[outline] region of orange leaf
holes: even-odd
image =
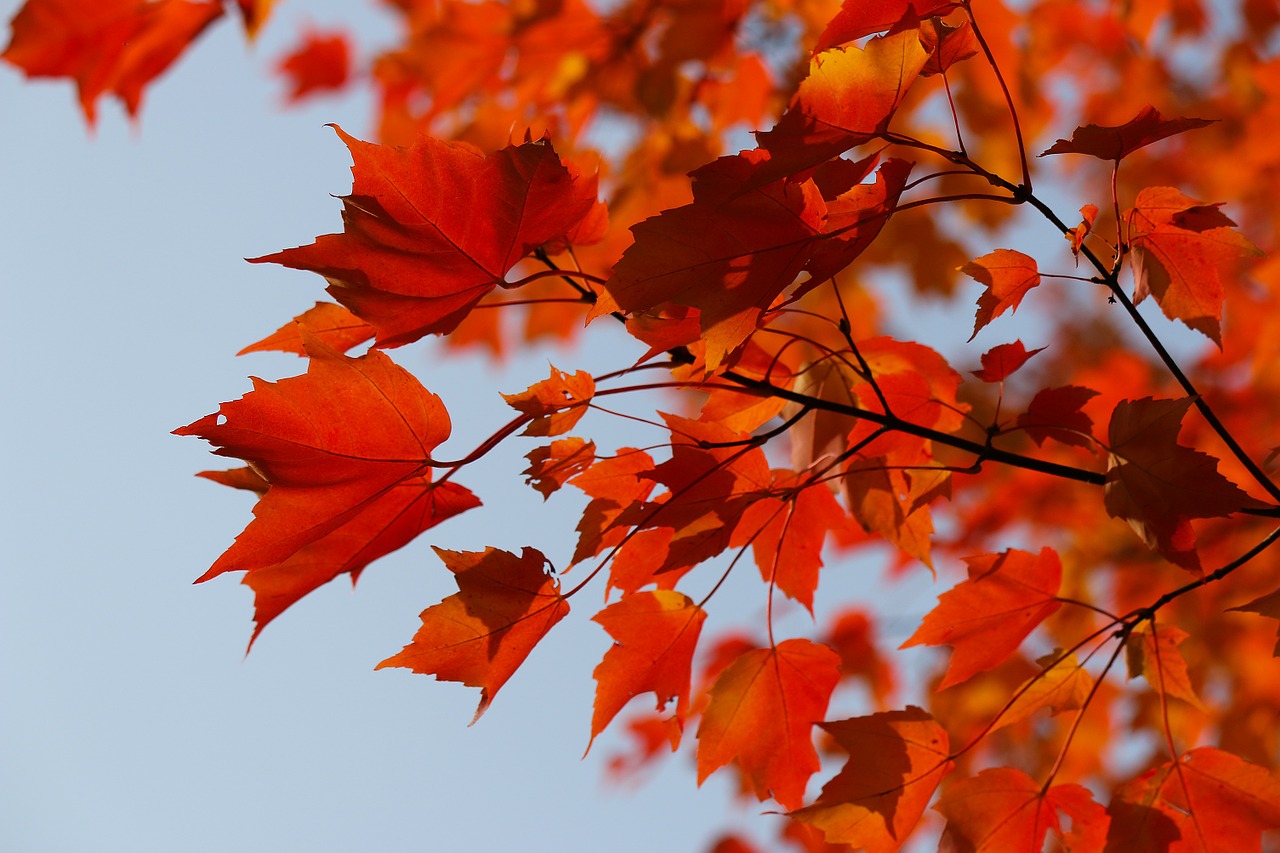
[[[646,452],[622,447],[614,457],[598,459],[583,473],[569,481],[592,498],[577,526],[580,536],[572,561],[574,565],[597,554],[606,547],[617,545],[626,533],[625,529],[615,528],[614,524],[623,511],[647,497],[653,488],[653,481],[638,476],[653,471],[653,459]]]
[[[1043,708],[1048,708],[1053,715],[1068,711],[1083,708],[1092,688],[1093,680],[1073,654],[1063,655],[1058,651],[1037,660],[1044,669],[1023,683],[1014,693],[1015,697],[1010,705],[991,726],[992,731],[1025,719]]]
[[[27,77],[69,77],[76,82],[82,110],[91,127],[96,121],[96,100],[105,93],[114,94],[123,102],[130,116],[137,116],[145,87],[171,65],[207,26],[223,14],[222,5],[214,0],[193,3],[186,0],[157,0],[153,3],[129,0],[28,0],[11,22],[13,36],[2,57],[23,70]]]
[[[559,591],[559,581],[545,570],[548,561],[537,549],[525,547],[520,556],[491,547],[482,552],[457,552],[434,548],[454,576],[460,591],[421,613],[422,624],[411,642],[395,655],[381,662],[377,668],[404,667],[418,673],[435,675],[437,680],[454,681],[481,688],[481,698],[473,722],[481,717],[497,693],[546,633],[569,612],[569,605]]]
[[[979,298],[973,333],[969,340],[973,339],[979,331],[1006,310],[1015,311],[1028,291],[1040,283],[1038,267],[1034,259],[1016,250],[998,249],[960,267],[959,270],[987,287]]]
[[[722,671],[712,687],[709,702],[698,728],[697,772],[699,785],[713,772],[734,760],[760,800],[771,797],[787,809],[800,807],[808,778],[821,767],[810,733],[813,725],[824,718],[830,696],[839,679],[839,658],[830,648],[802,639],[789,639],[772,648],[751,650],[741,655]]]
[[[451,422],[441,400],[378,351],[353,359],[334,351],[312,338],[306,342],[311,357],[307,374],[271,383],[254,378],[254,390],[237,401],[223,404],[218,411],[173,433],[199,436],[218,446],[215,454],[245,459],[270,486],[254,508],[255,518],[200,580],[206,580],[227,571],[261,569],[281,563],[309,545],[333,533],[366,512],[378,513],[408,495],[418,494],[409,504],[416,507],[422,489],[431,489],[431,452],[450,435]],[[440,520],[416,515],[427,527]]]
[[[1181,761],[1167,763],[1151,770],[1117,790],[1110,807],[1112,828],[1108,849],[1146,851],[1167,850],[1171,853],[1216,853],[1222,851],[1261,853],[1261,832],[1280,827],[1280,784],[1267,769],[1217,749],[1202,746],[1185,754]]]
[[[343,31],[323,32],[308,29],[303,34],[301,43],[278,63],[277,70],[289,80],[290,90],[286,98],[291,104],[318,93],[331,92],[342,89],[348,82],[352,58],[350,45],[346,35]]]
[[[1129,679],[1142,676],[1156,693],[1175,697],[1184,701],[1203,712],[1207,712],[1191,685],[1185,660],[1177,647],[1190,635],[1175,626],[1144,623],[1130,634],[1126,642],[1126,657]]]
[[[843,769],[825,785],[814,804],[790,813],[791,817],[821,829],[828,843],[853,845],[870,853],[893,853],[899,849],[918,822],[943,776],[950,770],[948,733],[928,713],[911,705],[907,709],[821,724],[850,756]]]
[[[363,142],[333,127],[353,155],[353,193],[342,198],[344,233],[318,237],[314,243],[250,260],[318,272],[330,281],[329,293],[376,329],[378,347],[400,346],[432,333],[446,333],[453,330],[483,296],[502,284],[514,265],[543,243],[562,238],[590,212],[595,203],[595,182],[572,174],[546,140],[509,146],[487,157],[466,146],[423,136],[409,149]]]
[[[749,533],[755,561],[765,581],[774,583],[789,597],[801,603],[812,613],[814,593],[817,587],[819,570],[823,564],[821,557],[822,546],[828,531],[838,529],[846,523],[847,515],[837,502],[828,485],[820,483],[796,490],[783,501],[773,497],[754,501],[743,515],[743,520],[735,537],[735,543]]]
[[[820,53],[810,61],[809,74],[801,83],[785,113],[773,129],[757,134],[758,144],[771,154],[765,173],[772,178],[795,174],[828,160],[846,150],[871,140],[886,130],[893,115],[930,57],[917,29],[912,28],[871,39],[864,47],[836,48]]]
[[[937,689],[941,690],[965,680],[979,672],[991,669],[1006,660],[1039,624],[1061,605],[1056,599],[1061,582],[1062,567],[1057,554],[1047,546],[1037,555],[1014,549],[999,553],[966,558],[970,578],[941,596],[938,605],[926,616],[920,628],[903,644],[902,648],[922,644],[951,646],[954,651],[946,674]]]
[[[920,19],[944,15],[961,4],[953,0],[844,0],[840,11],[827,25],[820,37],[814,50],[818,53],[834,46],[856,40],[870,34],[887,31],[909,16]]]
[[[344,307],[333,303],[317,302],[313,307],[295,318],[271,335],[242,349],[238,355],[262,351],[280,351],[302,355],[306,354],[302,329],[334,350],[345,352],[373,337],[374,329]]]
[[[1168,137],[1212,124],[1213,120],[1186,118],[1165,119],[1152,106],[1146,105],[1134,118],[1122,125],[1112,126],[1086,125],[1075,129],[1070,140],[1061,139],[1038,156],[1071,153],[1084,154],[1106,160],[1118,161],[1134,151]]]
[[[1134,304],[1139,304],[1149,293],[1155,297],[1166,317],[1177,320],[1209,337],[1221,348],[1220,323],[1224,291],[1223,278],[1242,257],[1261,254],[1257,248],[1232,228],[1234,222],[1216,211],[1216,205],[1204,205],[1169,187],[1149,187],[1139,192],[1134,208],[1125,213],[1124,218],[1128,224],[1131,265],[1135,282]]]
[[[581,370],[571,377],[552,366],[550,377],[534,384],[522,393],[501,395],[511,407],[533,419],[521,434],[535,436],[551,436],[560,435],[572,429],[586,412],[595,391],[594,380],[590,374]]]
[[[1076,784],[1055,785],[1047,790],[1021,770],[1000,767],[984,770],[977,776],[953,783],[945,789],[935,808],[947,818],[942,844],[953,844],[952,849],[980,853],[1039,853],[1043,848],[1047,833],[1052,830],[1072,853],[1100,852],[1105,841],[1107,816],[1103,808],[1093,800],[1088,790]],[[1070,818],[1071,830],[1064,827],[1060,814]]]
[[[416,477],[402,482],[368,505],[350,520],[330,533],[307,545],[279,564],[251,569],[241,582],[255,591],[255,624],[250,646],[269,622],[305,595],[345,573],[350,573],[353,583],[364,567],[375,560],[404,546],[422,532],[463,511],[479,506],[481,502],[469,490],[452,482],[432,483],[428,477]]]
[[[634,697],[652,691],[657,697],[657,710],[662,711],[668,701],[676,700],[674,719],[682,724],[688,712],[692,659],[707,613],[682,594],[669,589],[631,593],[593,617],[615,641],[593,673],[598,684],[592,722],[592,740],[609,725],[619,711]]]
[[[536,448],[525,456],[531,464],[524,472],[527,482],[543,495],[545,500],[572,478],[585,471],[595,461],[595,443],[575,437],[557,440],[544,447]]]
[[[1183,416],[1192,402],[1191,398],[1163,400],[1144,398],[1136,401],[1124,400],[1115,407],[1109,427],[1109,462],[1104,503],[1110,516],[1125,519],[1148,546],[1183,568],[1199,572],[1200,564],[1190,519],[1226,516],[1257,503],[1218,472],[1216,458],[1176,443]]]
[[[996,346],[981,356],[982,369],[970,372],[982,381],[990,383],[1001,382],[1018,369],[1034,355],[1044,350],[1044,347],[1029,352],[1019,339],[1014,342]]]

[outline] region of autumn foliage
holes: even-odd
[[[778,822],[778,849],[891,851],[925,836],[959,851],[1260,851],[1280,823],[1279,486],[1271,479],[1280,444],[1280,217],[1280,60],[1269,58],[1280,32],[1276,3],[863,0],[625,0],[621,3],[394,0],[403,40],[359,67],[343,34],[307,32],[280,65],[293,98],[354,84],[371,87],[380,106],[374,142],[333,127],[353,162],[351,190],[335,205],[334,232],[255,260],[318,274],[329,296],[244,351],[297,352],[308,365],[178,429],[242,465],[201,476],[257,495],[253,521],[199,579],[236,571],[255,594],[254,635],[312,589],[365,567],[460,513],[495,511],[467,487],[468,466],[505,442],[525,449],[523,477],[573,543],[561,551],[435,550],[459,591],[422,611],[419,630],[381,664],[479,688],[478,719],[549,631],[605,631],[614,643],[598,664],[590,738],[622,727],[637,745],[614,766],[635,769],[674,749],[691,753],[698,781],[726,772]],[[252,35],[268,18],[271,2],[28,0],[3,57],[30,75],[72,79],[88,123],[107,94],[136,115],[147,85],[228,12]],[[617,337],[616,364],[559,365],[526,390],[503,394],[511,418],[486,427],[432,393],[395,356],[426,336],[503,357],[549,340],[576,340],[585,325]],[[822,601],[825,565],[892,554],[882,585],[933,571],[938,602],[898,640],[940,651],[929,663],[902,667],[873,608]],[[943,356],[911,311],[943,303],[970,341]],[[759,609],[719,614],[717,592],[728,575],[759,573]],[[802,636],[774,631],[783,598],[818,616]],[[649,431],[644,447],[619,446],[609,427],[620,417]],[[711,632],[708,615],[735,617],[741,629]],[[753,850],[747,840],[725,837],[717,850]]]

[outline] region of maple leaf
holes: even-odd
[[[650,312],[667,302],[699,310],[699,325],[686,331],[706,341],[708,369],[714,369],[755,330],[758,317],[793,280],[809,260],[809,244],[819,232],[825,207],[812,183],[776,181],[748,189],[761,158],[759,152],[746,151],[732,157],[723,157],[692,173],[694,202],[631,226],[636,242],[627,249],[588,317],[589,321],[616,311],[632,314]],[[664,340],[667,346],[692,343],[693,340]]]
[[[1055,714],[1084,707],[1093,686],[1093,679],[1073,654],[1062,655],[1060,650],[1036,660],[1043,670],[1029,678],[1014,693],[1015,697],[1010,705],[991,726],[992,731],[1026,719],[1045,707]]]
[[[744,652],[722,671],[715,682],[698,728],[697,775],[699,785],[713,772],[734,760],[760,800],[771,797],[787,809],[800,807],[808,778],[821,767],[810,733],[813,725],[823,719],[831,693],[839,680],[839,657],[828,647],[802,639],[788,639],[774,647]]]
[[[973,339],[979,331],[1006,310],[1016,311],[1026,293],[1040,283],[1038,267],[1034,259],[1016,250],[998,249],[961,266],[959,270],[987,287],[979,298],[973,333],[969,340]]]
[[[1149,187],[1139,192],[1133,208],[1125,212],[1124,219],[1128,226],[1131,263],[1135,284],[1134,304],[1140,304],[1149,294],[1154,296],[1166,317],[1177,320],[1209,337],[1221,350],[1220,322],[1224,292],[1222,276],[1244,257],[1262,254],[1256,247],[1232,228],[1234,223],[1218,211],[1216,205],[1205,205],[1170,187]]]
[[[223,14],[222,4],[213,1],[157,0],[148,3],[135,0],[28,0],[12,20],[12,39],[1,57],[23,70],[27,77],[69,77],[76,82],[80,105],[90,127],[96,123],[96,101],[102,94],[113,93],[123,102],[131,118],[138,113],[147,84],[164,72],[208,26]]]
[[[352,60],[350,42],[343,31],[323,32],[309,29],[304,31],[301,43],[278,62],[277,71],[288,79],[290,89],[286,97],[290,103],[296,103],[312,95],[340,90],[347,85]]]
[[[1280,620],[1280,589],[1238,606],[1227,609],[1231,611],[1252,612],[1273,619]],[[1280,657],[1280,638],[1278,638],[1274,654],[1276,657]]]
[[[688,713],[692,660],[707,612],[679,592],[659,589],[628,594],[593,617],[615,641],[593,673],[597,683],[591,735],[592,740],[609,725],[619,711],[634,697],[652,691],[657,697],[657,710],[662,711],[669,700],[677,701],[673,717],[681,726]]]
[[[581,370],[570,376],[552,366],[549,378],[535,383],[522,393],[501,395],[511,407],[532,418],[521,435],[540,436],[551,436],[560,435],[572,429],[586,412],[595,391],[595,382],[590,374]]]
[[[395,518],[385,535],[400,539],[407,535],[402,525],[407,518],[416,518],[422,530],[441,520],[421,511],[434,504],[426,493],[439,486],[431,481],[431,452],[448,438],[452,427],[442,401],[378,351],[350,359],[312,338],[306,343],[310,359],[307,374],[273,383],[254,378],[254,391],[173,433],[200,436],[216,446],[215,454],[246,460],[269,486],[254,508],[254,519],[200,580],[206,580],[228,571],[262,569],[280,564],[307,547],[349,525],[343,538],[395,504],[407,513],[406,519]],[[451,486],[448,496],[441,496],[453,514],[460,502],[477,501],[467,492]],[[361,566],[355,557],[344,559],[345,571]],[[372,551],[387,553],[380,545],[370,544]],[[375,540],[384,533],[372,530]]]
[[[735,546],[750,541],[755,560],[765,581],[774,583],[789,597],[801,603],[812,613],[814,593],[818,584],[818,573],[822,565],[821,550],[828,531],[840,529],[848,519],[828,485],[823,483],[805,486],[797,482],[795,491],[785,496],[785,500],[772,496],[754,501],[745,511],[734,538]],[[781,487],[790,488],[795,476],[786,471]]]
[[[1147,105],[1133,119],[1120,126],[1102,126],[1091,124],[1076,128],[1070,140],[1061,139],[1038,156],[1072,153],[1084,154],[1102,159],[1118,162],[1132,152],[1158,141],[1184,132],[1213,124],[1214,120],[1187,118],[1164,119],[1153,106]]]
[[[350,573],[353,583],[368,564],[403,547],[424,531],[463,511],[480,506],[480,501],[468,489],[451,482],[432,482],[429,477],[419,476],[399,483],[338,528],[304,547],[280,563],[248,570],[241,582],[254,591],[255,625],[250,641],[250,647],[269,622],[305,595],[345,573]]]
[[[818,164],[884,133],[905,95],[924,68],[929,56],[916,29],[905,29],[899,32],[873,38],[862,48],[833,48],[812,58],[808,75],[800,84],[785,113],[772,130],[757,133],[758,144],[771,155],[764,173],[772,178],[793,174]]]
[[[454,576],[460,591],[421,613],[422,625],[410,643],[396,654],[378,664],[377,668],[402,667],[417,673],[434,675],[437,680],[454,681],[481,688],[481,699],[472,723],[479,719],[498,692],[541,639],[570,611],[566,599],[560,593],[558,580],[546,571],[547,559],[537,549],[526,547],[519,556],[491,547],[482,552],[457,552],[434,548]]]
[[[1177,647],[1190,635],[1175,626],[1144,623],[1127,638],[1125,647],[1129,678],[1143,677],[1156,693],[1179,698],[1204,713],[1208,711],[1196,694],[1190,682],[1186,662]]]
[[[951,783],[944,791],[935,808],[948,819],[942,843],[970,853],[1004,853],[1008,851],[1038,851],[1042,849],[1048,832],[1053,830],[1068,850],[1101,850],[1106,836],[1107,816],[1102,806],[1094,802],[1088,790],[1076,784],[1061,784],[1047,789],[1022,771],[1007,766],[984,770],[977,776]],[[1070,818],[1071,829],[1065,828],[1060,814]]]
[[[926,615],[921,626],[901,647],[905,648],[922,644],[952,646],[953,652],[946,674],[936,689],[942,690],[998,665],[1008,658],[1031,632],[1060,606],[1057,596],[1061,582],[1062,567],[1057,554],[1046,546],[1038,555],[1012,548],[1002,553],[966,558],[969,578],[941,596],[938,605]]]
[[[877,171],[875,184],[857,184],[828,201],[822,229],[824,238],[814,243],[810,258],[805,267],[811,281],[794,292],[797,297],[818,284],[842,271],[867,249],[879,234],[895,208],[904,189],[913,164],[904,160],[890,157]]]
[[[921,76],[944,74],[956,63],[977,55],[981,51],[981,46],[974,32],[970,21],[964,21],[960,25],[953,27],[936,20],[921,20],[921,32],[922,42],[931,55],[921,72]]]
[[[1079,209],[1083,220],[1065,236],[1071,244],[1071,249],[1074,256],[1078,257],[1086,238],[1091,232],[1098,213],[1098,206],[1091,204],[1086,204]]]
[[[990,383],[1001,382],[1018,369],[1034,355],[1044,350],[1044,347],[1028,351],[1019,339],[1014,342],[996,346],[981,356],[982,369],[970,373],[983,381]]]
[[[564,485],[567,481],[588,469],[595,459],[595,443],[577,437],[556,440],[549,445],[535,449],[526,455],[531,465],[523,472],[527,482],[543,495],[544,500]]]
[[[312,308],[299,315],[272,334],[240,350],[239,355],[263,351],[277,351],[306,355],[304,333],[319,340],[336,351],[345,352],[374,337],[374,329],[344,307],[333,303],[317,302]]]
[[[868,35],[889,30],[905,20],[927,18],[944,15],[961,5],[953,0],[844,0],[839,13],[829,22],[819,37],[813,52],[820,53],[831,47],[853,41]]]
[[[611,458],[599,458],[585,471],[569,481],[591,498],[577,526],[580,536],[572,561],[576,564],[620,543],[626,534],[626,529],[613,526],[623,512],[647,497],[654,487],[653,480],[641,477],[654,469],[653,459],[645,452],[629,448],[622,448]]]
[[[791,817],[821,829],[827,843],[852,845],[871,853],[893,853],[898,850],[918,822],[943,776],[950,770],[948,733],[926,712],[911,705],[908,709],[820,724],[851,757],[840,772],[826,784],[812,805],[790,812]]]
[[[1018,427],[1025,430],[1038,446],[1043,446],[1044,441],[1051,438],[1063,443],[1087,448],[1091,447],[1092,421],[1082,408],[1090,399],[1098,395],[1097,391],[1079,386],[1066,386],[1058,388],[1043,389],[1036,394],[1025,412],[1017,418]]]
[[[522,259],[545,242],[560,239],[590,213],[595,204],[595,180],[580,178],[564,165],[547,140],[506,147],[486,157],[467,146],[447,143],[424,135],[408,149],[359,141],[335,125],[334,129],[352,153],[353,193],[342,198],[344,233],[319,236],[314,243],[250,260],[254,263],[275,262],[290,268],[318,272],[330,281],[329,294],[375,328],[379,347],[406,345],[427,334],[451,332],[483,296],[506,283],[505,276]]]
[[[1107,849],[1168,850],[1178,853],[1213,853],[1220,850],[1262,851],[1261,832],[1280,827],[1280,784],[1265,768],[1247,762],[1235,755],[1210,747],[1201,747],[1188,751],[1181,760],[1156,767],[1118,789],[1109,808],[1112,828]]]
[[[635,504],[620,516],[619,522],[645,528],[670,529],[672,534],[661,554],[652,554],[659,560],[654,572],[684,571],[720,553],[733,542],[733,535],[745,511],[769,489],[772,479],[767,460],[759,447],[734,446],[747,438],[721,426],[662,413],[672,434],[672,457],[641,476],[666,486],[668,492],[652,505]]]
[[[1105,490],[1105,506],[1110,516],[1125,519],[1148,546],[1181,567],[1198,572],[1201,568],[1190,519],[1226,517],[1244,508],[1259,504],[1218,472],[1216,458],[1177,443],[1182,418],[1192,403],[1192,398],[1160,400],[1149,398],[1121,401],[1114,410],[1109,427],[1109,460]]]

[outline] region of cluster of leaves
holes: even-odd
[[[437,551],[459,591],[427,609],[411,642],[382,663],[480,688],[479,716],[584,588],[603,584],[610,603],[593,617],[615,642],[597,667],[592,739],[649,693],[655,709],[627,720],[638,741],[632,768],[693,737],[698,781],[727,768],[748,798],[773,801],[788,817],[778,842],[794,849],[891,851],[933,826],[957,850],[1040,851],[1051,837],[1068,850],[1260,850],[1263,830],[1280,827],[1280,667],[1273,653],[1280,581],[1274,574],[1280,490],[1268,474],[1280,401],[1280,264],[1257,259],[1280,243],[1273,201],[1280,187],[1280,62],[1264,59],[1280,22],[1274,3],[1244,2],[1236,20],[1215,20],[1202,3],[890,0],[796,3],[785,0],[629,0],[601,10],[577,0],[524,3],[397,0],[405,40],[371,62],[364,78],[380,95],[379,143],[337,132],[355,163],[339,232],[256,260],[321,274],[331,296],[247,350],[285,350],[308,358],[306,374],[266,383],[182,429],[246,466],[202,475],[258,494],[254,520],[201,579],[238,571],[255,593],[256,633],[299,598],[481,503],[459,480],[498,444],[532,438],[524,479],[551,503],[569,487],[585,496],[572,554]],[[98,96],[112,91],[134,112],[146,85],[223,9],[218,2],[29,0],[3,56],[32,75],[73,77],[90,122]],[[438,456],[452,429],[444,403],[387,355],[428,335],[501,354],[546,337],[573,338],[585,323],[616,327],[640,345],[617,369],[561,371],[506,399],[514,416],[463,455]],[[814,612],[825,552],[859,553],[889,544],[898,571],[967,569],[902,645],[951,647],[931,690],[899,709],[893,662],[878,638],[875,613],[848,608],[804,636],[776,637],[772,604],[779,594]],[[1035,350],[1017,340],[972,351],[968,377],[925,343],[885,335],[871,273],[925,298],[978,292],[971,339],[991,336],[1023,303],[1044,308]],[[746,632],[701,636],[722,581],[750,558],[762,577],[765,621]],[[348,81],[345,41],[319,38],[282,65],[299,94]],[[640,419],[656,436],[648,449],[607,444],[613,397],[648,403],[656,392],[670,410]],[[1019,213],[1049,226],[1060,242],[1038,254],[995,246]],[[1062,216],[1034,185],[1050,168],[1073,179],[1080,215]],[[833,694],[865,687],[866,714],[830,720]],[[1169,348],[1178,323],[1213,346]],[[848,761],[813,794],[824,756]],[[251,30],[271,3],[238,3]],[[1148,296],[1168,320],[1137,310]],[[725,837],[720,852],[752,849]]]

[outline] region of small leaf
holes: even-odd
[[[907,709],[821,724],[850,757],[841,771],[829,781],[813,805],[791,812],[790,817],[821,829],[828,844],[847,844],[874,853],[894,853],[914,829],[941,780],[951,767],[947,731],[924,711],[911,705]]]
[[[1046,439],[1052,438],[1062,443],[1088,448],[1092,447],[1092,421],[1082,408],[1091,398],[1098,395],[1097,391],[1079,386],[1066,386],[1058,388],[1044,389],[1038,392],[1029,405],[1027,411],[1018,417],[1017,426],[1025,431],[1041,447]]]
[[[523,473],[530,484],[546,499],[571,479],[585,471],[595,460],[595,444],[576,437],[556,440],[547,446],[536,448],[525,456],[531,464]]]
[[[1020,340],[1014,342],[996,346],[981,356],[982,369],[970,373],[983,381],[990,383],[1000,382],[1017,370],[1034,355],[1044,350],[1044,347],[1028,352]]]
[[[306,355],[303,331],[339,352],[345,352],[374,337],[374,329],[342,305],[318,301],[312,308],[299,315],[271,335],[242,349],[237,355],[263,351],[278,351]]]
[[[535,383],[522,393],[501,395],[511,407],[533,419],[525,428],[521,435],[540,436],[553,436],[560,435],[572,429],[586,412],[595,391],[594,379],[587,371],[579,370],[572,377],[552,366],[550,378]]]
[[[1118,161],[1134,151],[1168,137],[1212,124],[1214,120],[1187,118],[1164,119],[1157,110],[1148,104],[1134,118],[1122,125],[1114,126],[1085,125],[1076,129],[1069,141],[1061,139],[1038,156],[1071,153],[1084,154],[1106,160]]]
[[[1064,655],[1056,651],[1037,660],[1044,669],[1023,683],[1015,692],[1016,699],[991,726],[992,731],[1020,721],[1046,707],[1054,715],[1070,710],[1083,708],[1093,685],[1093,680],[1073,654]]]
[[[547,559],[536,549],[525,547],[520,556],[490,547],[483,552],[457,552],[434,548],[454,576],[460,591],[421,613],[422,625],[405,649],[378,664],[377,668],[403,667],[444,680],[481,688],[481,699],[472,723],[479,719],[498,692],[547,632],[569,612],[569,605],[560,592],[557,579],[546,571]]]
[[[1208,713],[1191,685],[1185,660],[1177,647],[1190,635],[1175,626],[1143,623],[1138,629],[1132,632],[1126,642],[1126,657],[1129,678],[1143,677],[1156,693],[1181,699],[1202,712]]]
[[[1008,310],[1015,311],[1028,291],[1040,283],[1038,267],[1034,259],[1016,250],[998,249],[961,266],[959,270],[987,287],[984,293],[979,297],[974,329],[969,341],[996,317]]]

